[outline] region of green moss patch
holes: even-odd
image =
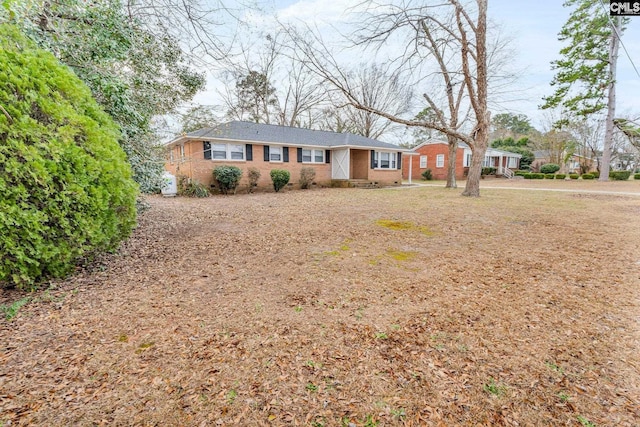
[[[434,234],[428,227],[424,226],[420,226],[408,221],[400,221],[384,219],[380,219],[376,221],[377,225],[393,230],[399,231],[402,230],[417,231],[425,235],[430,236]]]
[[[408,261],[413,260],[417,256],[417,252],[413,251],[405,251],[387,250],[387,255],[398,261]]]

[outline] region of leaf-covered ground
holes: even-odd
[[[195,199],[153,197],[132,239],[116,253],[49,290],[30,295],[3,290],[1,304],[31,298],[11,321],[0,321],[0,425],[149,425],[342,426],[560,425],[640,426],[640,197],[631,195],[491,189],[490,185],[539,186],[543,184],[486,180],[481,199],[461,198],[460,191],[434,187],[371,190],[331,189]],[[640,193],[640,181],[623,183],[591,183],[583,189]],[[544,183],[549,187],[580,189],[583,183]]]

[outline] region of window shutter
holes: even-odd
[[[251,161],[253,160],[252,145],[253,144],[247,144],[245,145],[246,159],[247,161]]]
[[[402,152],[398,152],[397,155],[397,169],[400,170],[402,169]]]
[[[371,160],[370,165],[371,169],[375,169],[375,150],[371,150]]]
[[[289,162],[289,147],[284,147],[282,148],[283,152],[283,162]]]
[[[269,146],[265,145],[264,148],[264,161],[267,162],[269,161]]]
[[[325,150],[325,163],[330,163],[331,161],[331,150]]]
[[[206,141],[203,141],[203,145],[204,159],[210,160],[211,159],[212,159],[211,147],[211,143]]]
[[[297,150],[297,161],[298,163],[302,163],[302,148],[298,147]]]

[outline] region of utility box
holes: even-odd
[[[164,197],[173,197],[177,195],[177,180],[175,176],[168,172],[163,172],[163,185],[161,189],[161,192]]]

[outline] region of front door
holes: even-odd
[[[350,158],[349,153],[350,149],[346,148],[344,149],[336,149],[332,150],[332,179],[337,180],[349,180],[349,174],[350,166],[349,162]]]

